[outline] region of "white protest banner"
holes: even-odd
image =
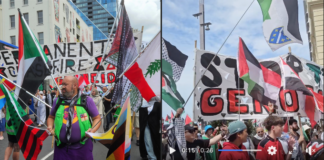
[[[262,105],[248,94],[247,89],[247,84],[238,78],[236,58],[222,55],[218,55],[214,60],[194,92],[194,104],[193,111],[195,121],[200,117],[206,121],[209,121],[223,119],[239,119],[239,114],[238,113],[240,107],[240,119],[263,119],[269,115],[269,109],[267,105]],[[324,67],[316,64],[316,63],[291,55],[286,54],[286,55],[281,56],[286,62],[299,76],[306,86],[318,93],[323,94],[323,83]],[[280,97],[274,105],[278,107],[274,115],[285,117],[286,116],[297,116],[297,112],[302,116],[306,116],[305,110],[305,106],[315,104],[311,97],[307,97],[298,91],[288,90],[284,90],[282,85],[279,95]],[[211,52],[202,50],[196,50],[195,75],[195,84],[198,82],[209,63],[213,58],[215,54]],[[282,75],[280,67],[280,57],[270,58],[259,62],[266,67]],[[321,108],[322,114],[323,112],[323,108]]]
[[[60,43],[49,45],[43,45],[42,47],[47,57],[51,63],[52,67],[51,72],[54,77],[62,77],[70,75],[84,74],[91,84],[95,81],[97,72],[99,71],[99,77],[96,83],[99,85],[112,84],[116,79],[115,74],[117,68],[113,65],[105,62],[104,61],[100,67],[99,65],[102,59],[102,55],[108,40],[102,40],[98,41],[76,43]],[[11,80],[16,81],[18,69],[18,49],[14,49],[12,50],[0,50],[0,73]],[[138,31],[136,35],[140,38],[135,38],[136,46],[141,46],[142,32]],[[45,74],[38,71],[37,68],[34,68],[34,74],[38,75]],[[50,77],[45,78],[50,80]],[[109,51],[109,48],[106,50]]]

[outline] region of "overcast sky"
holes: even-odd
[[[124,1],[126,8],[129,17],[132,28],[136,29],[141,30],[142,26],[144,26],[144,29],[142,41],[149,42],[150,42],[155,35],[160,31],[161,11],[160,0],[126,0]]]
[[[177,89],[186,101],[193,88],[194,58],[194,41],[197,40],[197,46],[199,49],[199,20],[191,15],[199,12],[199,0],[162,0],[162,36],[181,51],[189,57],[181,77],[177,84]],[[257,0],[255,0],[250,8],[229,38],[224,46],[219,53],[220,54],[237,57],[239,37],[242,37],[247,46],[257,59],[263,59],[275,57],[288,53],[288,46],[283,47],[274,52],[270,48],[266,42],[263,35],[262,24],[263,23],[261,10]],[[253,0],[205,0],[205,22],[211,22],[210,31],[205,31],[206,43],[205,50],[216,53],[232,29]],[[293,54],[306,59],[310,59],[307,34],[305,23],[304,6],[302,0],[298,0],[299,6],[299,27],[303,42],[303,45],[299,44],[290,44]],[[187,113],[192,119],[193,115],[193,98],[191,97],[188,103],[185,107],[185,114],[182,115],[184,118]],[[165,118],[167,114],[170,115],[172,109],[163,101],[163,106],[162,117]]]

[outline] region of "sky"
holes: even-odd
[[[161,11],[160,0],[126,0],[124,1],[126,8],[126,10],[128,14],[132,28],[136,29],[141,30],[142,26],[144,26],[144,30],[143,34],[142,41],[146,42],[150,42],[153,38],[161,29],[160,25],[161,19]]]
[[[304,6],[302,0],[298,0],[298,9],[299,27],[301,35],[303,41],[303,45],[299,44],[289,44],[273,52],[268,45],[263,35],[262,24],[263,22],[261,8],[256,0],[205,0],[205,22],[211,22],[210,30],[205,32],[205,50],[216,53],[237,22],[251,3],[253,3],[242,19],[225,44],[220,51],[219,54],[237,57],[239,37],[242,38],[249,49],[257,59],[265,59],[280,56],[288,53],[288,46],[292,47],[292,53],[309,61],[310,57],[307,33],[305,22]],[[199,50],[199,19],[198,19],[192,15],[199,12],[199,0],[162,0],[162,37],[178,48],[182,53],[186,54],[188,58],[180,79],[177,83],[177,88],[185,101],[187,100],[194,87],[194,68],[194,61],[195,55],[194,50],[195,40],[197,40],[197,47]],[[192,119],[193,115],[193,96],[191,96],[182,115],[184,119],[187,113]],[[165,118],[167,114],[170,115],[172,109],[164,102],[162,102],[163,106],[162,113],[162,118]]]

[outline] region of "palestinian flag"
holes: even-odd
[[[252,54],[247,47],[242,39],[240,37],[239,41],[239,45],[238,58],[237,65],[239,69],[239,74],[240,78],[244,80],[248,85],[248,92],[251,97],[263,104],[266,105],[270,102],[274,104],[278,98],[279,93],[281,85],[281,79],[280,75],[273,71],[268,69],[258,62],[258,61]]]
[[[172,111],[171,112],[171,119],[175,118],[174,117],[174,115]]]
[[[163,73],[168,75],[169,76],[176,82],[180,79],[181,74],[184,68],[186,61],[188,58],[188,56],[184,54],[180,51],[174,46],[169,42],[162,38],[162,71]]]
[[[172,109],[176,111],[179,108],[183,107],[184,102],[185,102],[177,90],[175,83],[170,82],[170,80],[166,77],[168,76],[162,75],[162,98]]]
[[[121,74],[131,65],[138,54],[136,47],[135,40],[133,34],[133,30],[132,30],[130,22],[126,9],[124,5],[122,5],[119,22],[114,40],[111,48],[107,58],[104,59],[117,68],[116,75],[116,77],[120,77]],[[112,102],[118,102],[121,100],[120,104],[124,104],[125,98],[123,98],[128,92],[132,85],[131,81],[126,77],[125,76],[121,76],[121,78],[116,80],[115,82],[114,91],[112,99]]]
[[[48,136],[48,134],[46,130],[37,128],[33,123],[33,122],[29,117],[24,110],[17,101],[10,93],[8,89],[2,84],[0,84],[0,90],[2,90],[5,95],[9,112],[11,119],[7,122],[8,126],[13,126],[14,131],[23,155],[26,160],[36,160],[42,148],[43,142]]]
[[[55,88],[51,85],[49,85],[50,90],[53,90]]]
[[[321,116],[324,110],[323,100],[324,98],[321,94],[314,92],[311,88],[309,89],[306,87],[296,72],[281,58],[281,66],[284,77],[284,88],[288,90],[294,90],[302,92],[305,96],[305,107],[306,105],[305,110],[306,114],[310,120],[312,128],[318,123],[320,123]]]
[[[25,21],[21,13],[19,11],[19,37],[18,41],[19,46],[18,63],[19,61],[18,68],[17,84],[29,92],[34,94],[47,76],[50,75],[50,71],[46,68],[45,61],[50,68],[51,65],[47,58],[47,57],[35,36],[34,35]],[[21,101],[25,102],[27,104],[31,96],[24,91],[17,88],[15,91],[15,98],[18,99],[17,94],[20,98],[18,101],[25,110],[25,107]]]
[[[167,121],[168,122],[171,118],[168,114],[165,119],[165,121]]]
[[[182,107],[182,103],[183,105],[185,103],[183,99],[179,93],[175,82],[179,80],[187,59],[189,57],[181,52],[174,46],[164,39],[162,39],[162,98],[169,106],[175,110]]]
[[[185,125],[189,124],[193,121],[191,119],[187,114],[185,120]]]
[[[262,11],[263,17],[263,30],[264,36],[271,49],[274,51],[283,46],[292,43],[298,43],[303,44],[300,33],[299,29],[298,14],[298,0],[258,0],[260,6]]]

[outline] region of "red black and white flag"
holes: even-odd
[[[8,126],[13,126],[13,129],[17,140],[23,155],[26,160],[36,160],[42,148],[43,142],[49,135],[47,131],[44,129],[37,128],[36,126],[26,113],[19,103],[17,101],[10,93],[8,89],[2,84],[0,84],[0,89],[5,95],[7,103],[8,110],[10,115],[10,119],[7,123]]]

